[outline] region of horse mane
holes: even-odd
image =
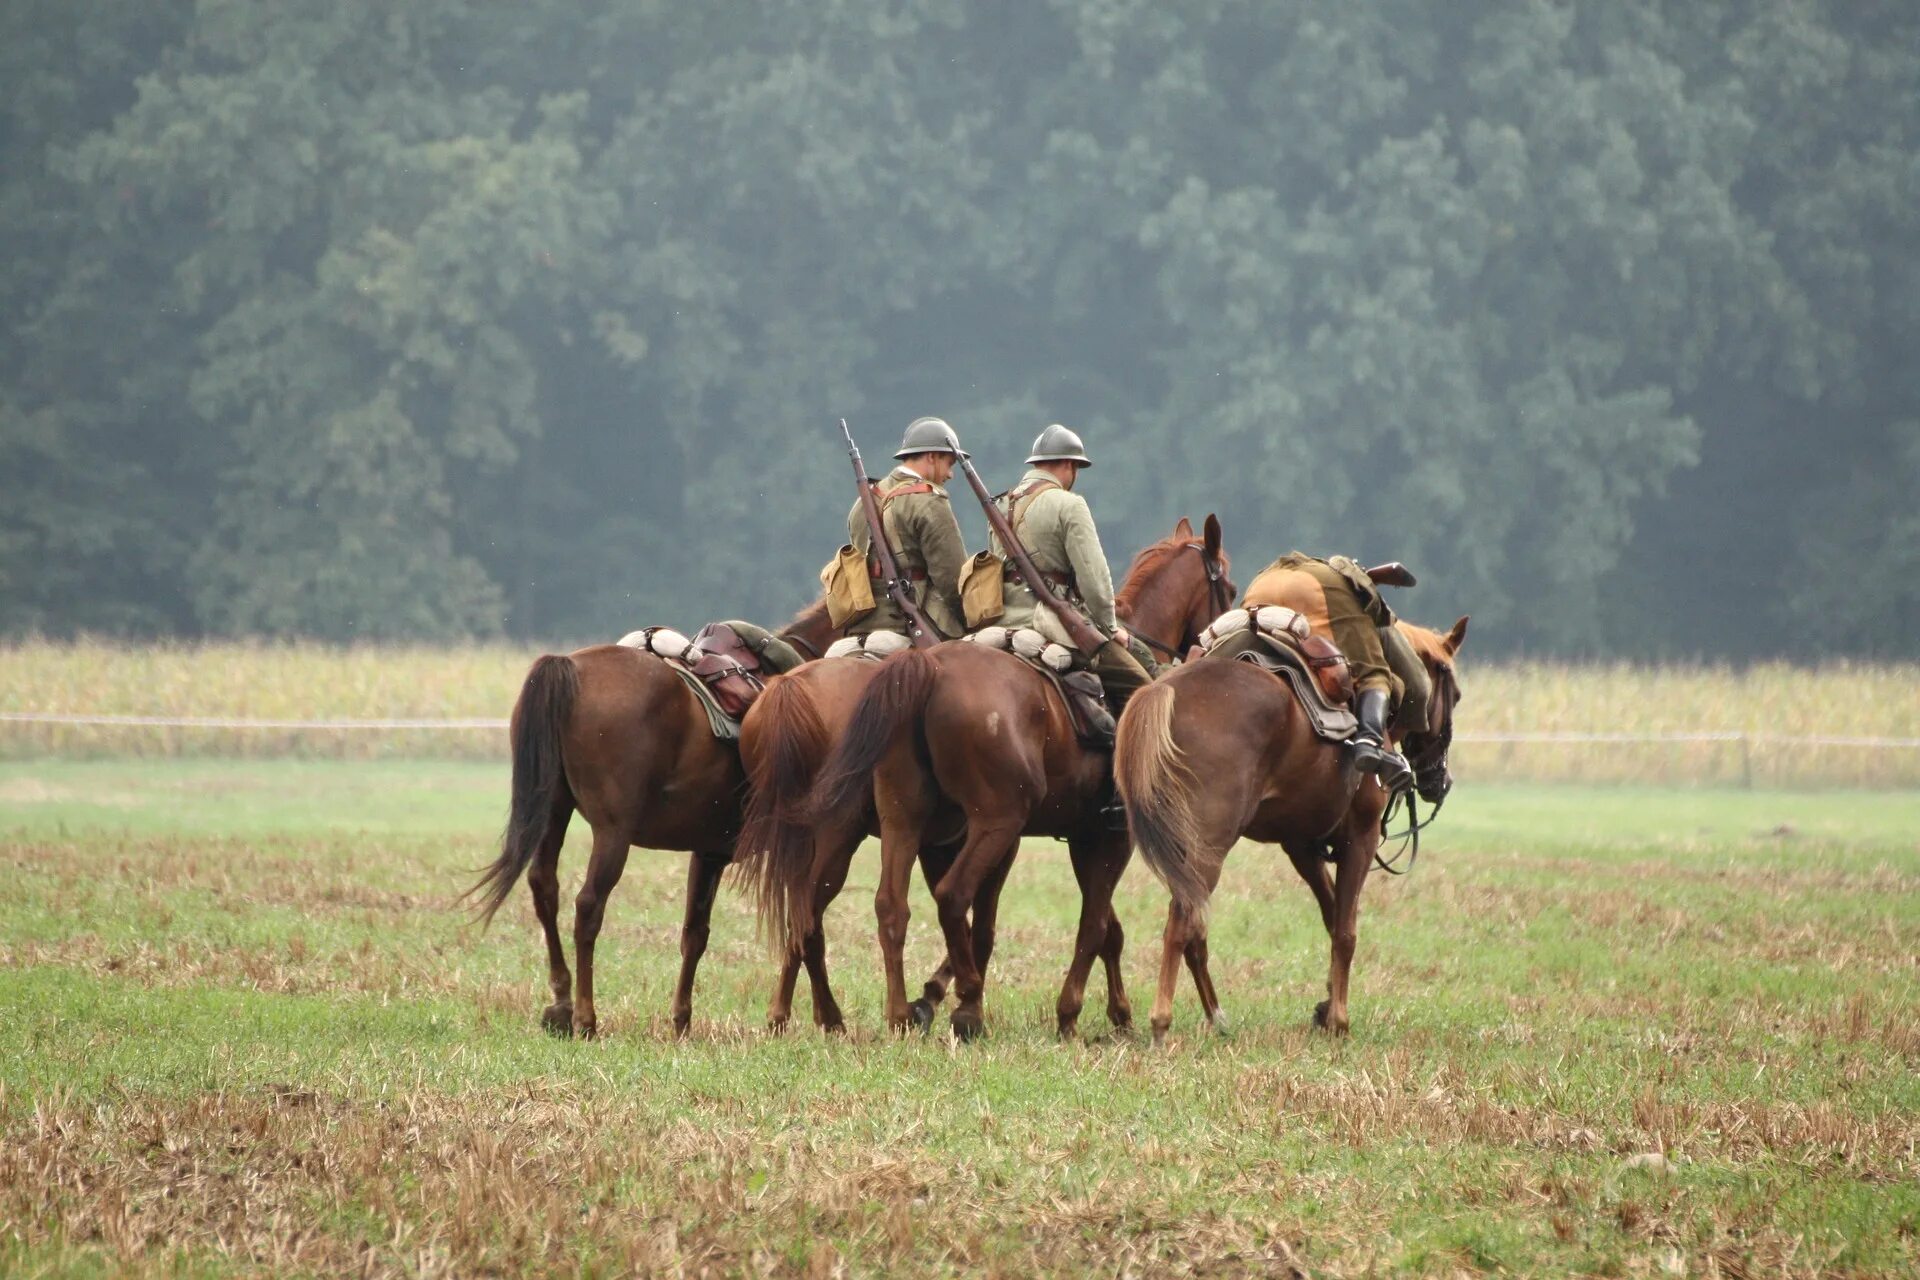
[[[1124,617],[1130,617],[1139,599],[1155,576],[1161,561],[1185,549],[1190,539],[1176,532],[1144,548],[1135,555],[1115,596],[1115,613]]]

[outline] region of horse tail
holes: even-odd
[[[558,812],[570,816],[573,799],[565,775],[561,736],[571,717],[579,688],[579,672],[571,657],[548,654],[536,659],[527,675],[512,715],[510,735],[512,760],[510,808],[499,855],[465,896],[478,898],[477,914],[483,922],[490,922],[536,854]]]
[[[818,762],[828,749],[828,735],[814,699],[802,682],[788,678],[772,681],[751,713],[755,731],[764,742],[749,772],[749,795],[735,854],[736,874],[754,898],[761,934],[789,953],[797,950],[811,927],[813,832],[806,803]]]
[[[1168,887],[1177,905],[1201,917],[1206,915],[1211,891],[1188,855],[1198,844],[1198,826],[1193,810],[1193,791],[1196,780],[1172,734],[1176,703],[1175,688],[1161,680],[1135,694],[1119,724],[1114,753],[1115,780],[1127,814],[1132,837],[1149,867]]]
[[[827,761],[823,765],[811,796],[810,815],[816,822],[857,809],[864,812],[872,805],[872,776],[900,732],[921,717],[934,689],[939,666],[926,650],[908,649],[886,659],[856,705],[847,728]]]

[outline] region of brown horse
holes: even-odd
[[[913,1007],[907,1001],[902,963],[910,870],[930,842],[963,831],[955,853],[928,868],[958,998],[952,1021],[957,1035],[969,1038],[981,1029],[984,973],[994,942],[998,899],[1023,835],[1064,836],[1084,900],[1072,963],[1057,1006],[1058,1028],[1069,1035],[1077,1023],[1088,973],[1096,956],[1107,964],[1110,1019],[1124,1029],[1131,1017],[1118,965],[1125,936],[1111,908],[1111,895],[1131,854],[1126,834],[1101,816],[1110,793],[1110,756],[1080,744],[1066,706],[1050,681],[1012,654],[957,642],[891,656],[871,679],[816,783],[809,806],[824,828],[873,804],[882,841],[884,868],[875,906],[888,986],[887,1021],[896,1029],[931,1019],[934,983]],[[1184,518],[1171,536],[1136,556],[1119,599],[1131,628],[1164,650],[1180,651],[1233,600],[1218,520],[1209,516],[1201,541]],[[849,851],[824,842],[802,857],[790,846],[773,846],[762,867],[762,901],[791,948],[810,945],[837,879],[819,872]]]
[[[703,704],[674,670],[651,652],[619,645],[600,645],[536,659],[523,685],[511,719],[512,780],[510,812],[498,856],[473,889],[482,919],[490,921],[524,871],[547,945],[553,1002],[542,1015],[548,1030],[590,1038],[597,1033],[593,980],[594,950],[608,897],[622,876],[630,846],[691,853],[681,944],[682,964],[671,1007],[675,1030],[683,1035],[689,1026],[695,972],[707,944],[711,906],[739,828],[745,777],[735,744],[715,738]],[[593,828],[593,851],[574,909],[578,988],[573,987],[558,929],[558,859],[571,817],[577,808]],[[805,610],[779,634],[803,653],[817,656],[834,636],[822,601]]]
[[[1172,892],[1151,1026],[1157,1043],[1168,1029],[1181,959],[1184,955],[1210,1026],[1225,1028],[1208,967],[1207,918],[1209,899],[1229,850],[1242,837],[1281,845],[1318,902],[1331,942],[1329,997],[1315,1010],[1315,1024],[1339,1034],[1348,1030],[1348,974],[1356,944],[1358,899],[1381,842],[1381,819],[1389,797],[1376,781],[1350,767],[1346,747],[1316,737],[1292,688],[1281,678],[1240,660],[1204,660],[1187,665],[1134,697],[1120,723],[1114,767],[1134,838],[1145,860]],[[1463,616],[1446,635],[1401,623],[1434,681],[1427,729],[1404,739],[1422,796],[1437,805],[1451,785],[1447,756],[1460,689],[1453,663],[1469,623]],[[1330,859],[1338,875],[1329,883]]]

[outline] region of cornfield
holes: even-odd
[[[1678,784],[1710,786],[1909,788],[1920,786],[1920,749],[1833,739],[1920,739],[1920,665],[1724,666],[1572,665],[1528,662],[1465,667],[1466,698],[1458,718],[1455,771],[1463,780]],[[502,719],[508,714],[533,651],[512,646],[358,647],[256,643],[125,645],[85,640],[77,643],[27,642],[0,648],[0,713],[268,720]],[[157,725],[82,725],[0,722],[0,757],[269,757],[499,760],[505,752],[498,729],[217,728]],[[1609,741],[1553,740],[1538,735],[1615,736]]]

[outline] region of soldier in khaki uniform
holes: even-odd
[[[1397,691],[1402,699],[1401,727],[1423,730],[1430,685],[1423,665],[1395,626],[1396,618],[1361,564],[1346,557],[1317,558],[1295,551],[1274,562],[1248,586],[1243,603],[1249,610],[1280,603],[1304,615],[1315,632],[1332,640],[1346,657],[1355,688],[1355,713],[1360,726],[1351,744],[1356,765],[1391,789],[1412,784],[1412,771],[1405,758],[1388,746],[1389,710]]]
[[[898,465],[875,485],[885,531],[901,572],[913,581],[916,599],[934,628],[945,638],[955,638],[966,632],[957,588],[961,569],[969,556],[944,486],[957,462],[955,434],[944,420],[924,416],[911,423],[895,456]],[[880,561],[871,553],[871,537],[861,501],[855,500],[848,518],[849,542],[868,555],[868,571],[875,580],[875,611],[846,628],[851,636],[887,631],[906,635],[906,617],[889,596],[879,589]]]
[[[1108,641],[1090,657],[1089,665],[1100,680],[1114,714],[1118,715],[1131,695],[1150,682],[1151,676],[1129,650],[1132,639],[1116,618],[1112,576],[1086,499],[1072,492],[1078,473],[1092,464],[1078,435],[1057,423],[1046,428],[1035,441],[1027,471],[1016,486],[998,500],[1011,528],[1047,581],[1045,587],[1083,613]],[[1033,627],[1053,640],[1071,646],[1071,642],[1052,610],[1041,604],[996,536],[992,549],[1006,561],[1005,612],[999,623],[1010,628]]]

